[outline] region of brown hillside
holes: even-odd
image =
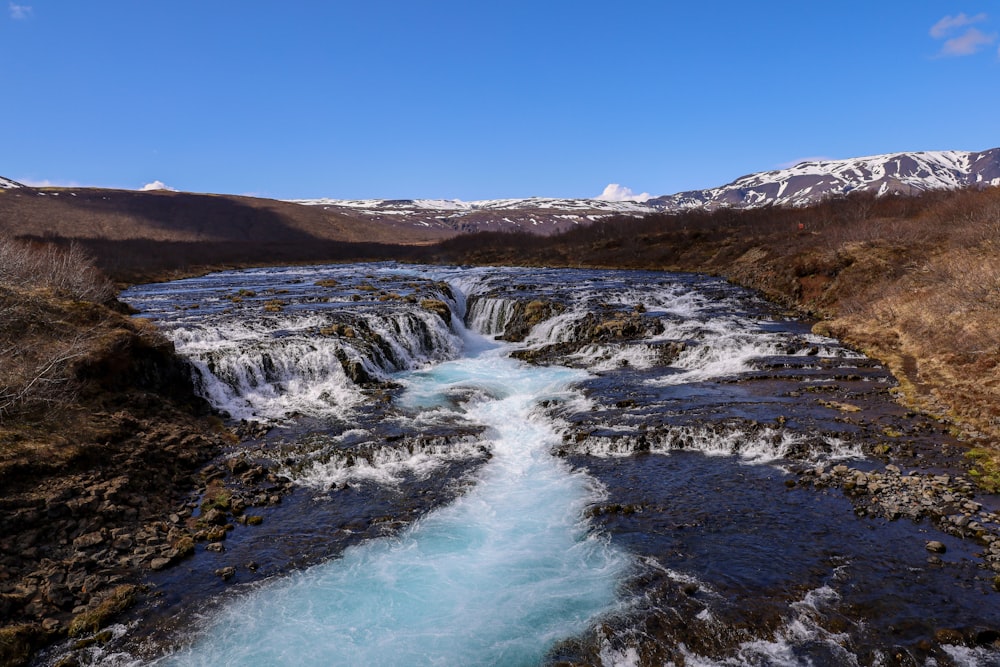
[[[414,244],[439,240],[455,232],[447,230],[423,228],[391,221],[378,223],[313,206],[250,197],[182,193],[163,191],[145,192],[80,188],[20,188],[0,191],[0,235],[19,239],[73,242],[87,249],[105,271],[120,279],[133,280],[153,276],[161,272],[195,267],[295,261],[328,261],[379,257],[378,251],[363,247],[348,249],[348,244]]]
[[[0,191],[0,231],[9,236],[53,237],[118,241],[141,239],[162,242],[303,242],[312,241],[418,243],[441,238],[443,233],[389,223],[373,225],[368,221],[316,207],[275,200],[228,195],[214,195],[159,191],[146,192],[102,189],[22,188]]]

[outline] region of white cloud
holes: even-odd
[[[32,6],[21,5],[10,2],[9,5],[9,12],[12,19],[19,20],[24,20],[29,18],[32,14]]]
[[[142,186],[141,191],[158,191],[156,190],[172,191],[177,192],[176,188],[171,187],[158,180],[146,184]]]
[[[959,36],[945,41],[941,50],[940,55],[945,56],[965,56],[974,54],[986,47],[994,43],[997,39],[997,33],[987,35],[975,28],[969,28],[966,32]]]
[[[958,57],[972,55],[993,44],[998,38],[997,33],[987,34],[977,28],[968,26],[988,20],[988,15],[983,12],[970,17],[962,12],[955,16],[945,16],[932,26],[929,33],[934,39],[944,40],[938,57]]]
[[[649,193],[644,193],[637,195],[629,188],[615,183],[607,185],[602,194],[594,199],[605,201],[629,201],[644,202],[652,197]]]
[[[958,28],[984,21],[988,18],[986,13],[981,13],[971,17],[963,13],[960,13],[956,16],[945,16],[932,26],[930,30],[930,35],[936,39],[942,39]]]

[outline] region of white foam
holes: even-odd
[[[774,638],[749,641],[741,644],[737,649],[734,656],[719,660],[697,655],[682,644],[679,647],[685,667],[740,667],[746,665],[767,665],[777,667],[803,667],[815,663],[800,654],[800,647],[812,644],[821,645],[827,663],[847,666],[859,666],[858,658],[849,650],[850,638],[846,633],[830,632],[820,625],[821,609],[838,601],[840,596],[828,585],[807,592],[802,600],[790,604],[790,613],[775,633]],[[713,620],[708,625],[718,622]]]
[[[750,464],[769,464],[789,458],[791,453],[810,440],[810,436],[788,430],[766,426],[752,433],[735,428],[726,432],[687,426],[673,426],[650,433],[630,433],[615,425],[616,434],[607,436],[591,435],[579,442],[564,446],[574,453],[602,458],[626,457],[640,452],[667,455],[675,451],[697,451],[709,456],[737,456],[742,462]],[[831,460],[847,458],[864,458],[859,446],[846,443],[838,437],[825,436],[809,444],[809,460]]]
[[[394,538],[371,540],[347,551],[334,561],[253,587],[201,623],[194,642],[163,661],[170,665],[249,664],[538,664],[555,641],[584,632],[598,614],[614,608],[617,585],[631,564],[630,558],[590,531],[583,512],[601,493],[595,481],[547,453],[558,438],[551,421],[533,407],[541,399],[559,400],[582,374],[564,369],[531,369],[499,354],[454,361],[414,375],[411,384],[429,387],[444,378],[446,387],[464,373],[468,384],[486,377],[499,384],[488,392],[496,397],[467,405],[467,418],[488,428],[486,438],[494,457],[476,474],[476,484],[455,502],[425,516]]]
[[[350,450],[339,450],[325,457],[324,461],[314,461],[311,466],[303,470],[286,469],[282,472],[298,484],[321,491],[325,491],[347,483],[369,482],[384,485],[396,485],[408,478],[427,479],[448,462],[488,457],[489,450],[486,444],[475,438],[470,437],[460,440],[414,443],[403,446],[373,445]]]
[[[942,648],[948,655],[957,667],[996,667],[998,658],[996,650],[982,647],[970,647],[959,645],[943,645]]]

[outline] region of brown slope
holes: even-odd
[[[81,246],[92,254],[98,266],[115,279],[128,282],[145,281],[214,268],[264,264],[379,259],[393,256],[387,244],[411,245],[431,242],[456,234],[454,230],[425,228],[397,221],[376,222],[319,207],[267,199],[227,195],[210,195],[162,191],[146,192],[84,188],[19,188],[0,190],[0,236]]]
[[[326,210],[277,200],[227,195],[210,195],[162,191],[146,192],[84,188],[20,188],[0,191],[0,232],[17,237],[54,237],[82,239],[175,241],[180,242],[226,241],[251,242],[304,242],[311,241],[420,243],[443,237],[447,232],[386,223],[375,225],[364,219]]]

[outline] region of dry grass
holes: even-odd
[[[42,243],[31,243],[0,237],[0,285],[25,289],[49,289],[58,295],[77,300],[105,303],[115,295],[114,287],[95,266],[92,258],[78,245],[72,244],[64,248]]]
[[[0,238],[0,305],[4,315],[0,326],[0,425],[12,417],[34,412],[50,412],[71,402],[74,396],[73,365],[90,350],[102,317],[99,310],[88,306],[74,307],[74,303],[108,302],[114,296],[114,288],[77,246],[62,249],[45,245],[31,244]],[[75,320],[71,325],[66,318]]]

